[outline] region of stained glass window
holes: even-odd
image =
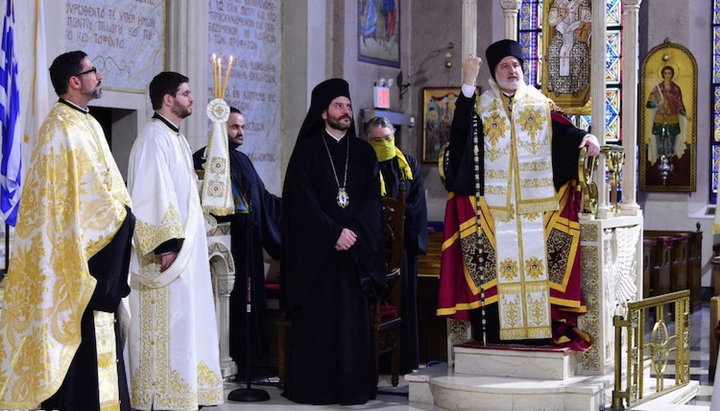
[[[710,166],[711,170],[710,198],[710,202],[714,204],[717,197],[720,167],[720,0],[713,0],[712,11],[713,14],[712,25],[713,59],[711,84],[711,91],[713,98],[713,103],[711,109],[711,114],[713,121],[713,130],[711,142],[711,162]]]
[[[542,34],[543,0],[523,0],[519,14],[519,34],[518,38],[523,48],[524,54],[527,58],[524,63],[525,83],[539,86],[541,82],[542,58]]]
[[[621,83],[622,61],[622,5],[621,0],[606,0],[606,23],[607,27],[606,42],[606,129],[605,142],[610,143],[616,143],[620,141],[622,136],[621,121],[621,112],[622,90]],[[542,52],[542,30],[543,0],[523,0],[519,13],[518,37],[528,58],[524,66],[526,83],[541,88]],[[580,128],[588,129],[591,124],[590,115],[571,116],[571,120]],[[719,4],[720,0],[713,0]]]
[[[606,0],[606,111],[606,122],[605,139],[606,143],[618,143],[622,139],[621,116],[622,88],[621,78],[622,68],[622,46],[623,40],[621,20],[622,22],[622,5],[621,0]]]

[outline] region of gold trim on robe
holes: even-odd
[[[15,234],[14,247],[5,284],[4,306],[0,315],[0,408],[35,408],[59,389],[81,340],[81,319],[97,282],[88,272],[88,260],[111,241],[126,217],[126,207],[132,205],[123,179],[114,161],[100,125],[92,116],[60,103],[56,103],[41,128],[31,154]]]
[[[176,132],[160,121],[152,120],[135,142],[131,151],[128,178],[128,187],[137,207],[133,211],[138,220],[159,230],[163,229],[163,220],[170,214],[177,218],[176,224],[167,228],[168,232],[158,233],[152,230],[136,230],[130,269],[132,291],[129,297],[129,303],[132,314],[128,340],[128,370],[131,383],[130,397],[133,408],[143,410],[156,409],[195,410],[200,405],[215,405],[223,402],[223,387],[219,361],[219,343],[205,228],[196,176],[193,167],[190,148],[184,136]],[[184,238],[176,260],[163,272],[159,272],[159,259],[151,249],[145,256],[137,246],[146,240],[143,235],[166,239]]]

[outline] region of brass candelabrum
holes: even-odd
[[[597,212],[599,195],[596,183],[593,180],[593,175],[597,168],[598,164],[598,157],[587,157],[587,149],[583,148],[580,153],[578,167],[579,186],[583,194],[583,212],[594,216]],[[618,197],[618,190],[621,180],[621,171],[624,164],[625,156],[623,147],[612,145],[602,145],[600,154],[605,156],[607,167],[609,172],[610,196],[610,208],[613,213],[619,212]]]
[[[619,213],[618,196],[618,187],[621,181],[621,173],[625,159],[624,147],[619,146],[603,145],[601,151],[605,156],[609,172],[610,198],[611,210],[615,213]]]

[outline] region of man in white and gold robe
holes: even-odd
[[[88,113],[88,102],[101,96],[102,75],[83,51],[73,51],[57,56],[50,68],[50,76],[59,98],[42,125],[32,150],[16,227],[14,245],[5,285],[5,303],[0,316],[0,409],[111,410],[130,410],[119,325],[115,320],[122,310],[121,299],[130,292],[127,281],[131,239],[135,220],[130,210],[130,198],[99,123]]]
[[[186,139],[178,130],[182,119],[190,115],[193,99],[188,86],[188,78],[178,73],[162,72],[151,81],[149,91],[155,114],[133,146],[129,159],[128,188],[136,205],[137,224],[130,272],[133,291],[130,300],[132,316],[129,340],[129,371],[131,379],[131,401],[134,408],[145,410],[153,409],[194,410],[201,406],[223,403],[223,390],[220,370],[217,327],[204,222],[190,148]]]

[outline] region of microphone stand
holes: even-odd
[[[251,238],[253,226],[253,221],[248,214],[246,226],[246,244],[247,242],[245,263],[246,275],[246,289],[245,334],[246,374],[246,379],[247,383],[246,388],[238,388],[232,391],[228,395],[228,400],[232,401],[247,402],[257,402],[266,401],[270,399],[269,393],[261,389],[251,387],[252,378],[250,361],[251,355],[250,351],[251,339],[250,335],[251,331],[252,303],[252,270],[254,262],[252,256],[252,242]]]

